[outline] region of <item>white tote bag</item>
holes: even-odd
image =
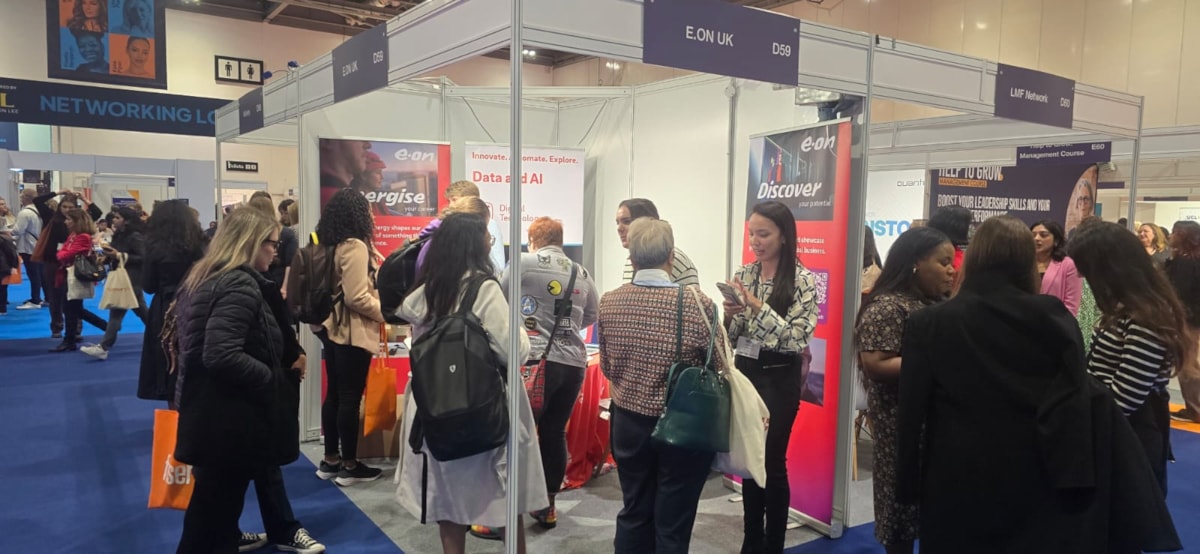
[[[121,309],[130,310],[138,308],[138,301],[129,276],[125,266],[127,255],[122,252],[119,256],[119,263],[118,268],[110,272],[107,277],[105,287],[99,305],[100,309]]]
[[[66,267],[67,279],[67,300],[73,300],[90,299],[94,297],[94,283],[81,281],[76,278],[73,266]]]
[[[759,483],[766,483],[765,458],[765,445],[769,411],[751,381],[735,368],[729,339],[723,326],[718,325],[720,351],[729,369],[724,376],[730,385],[731,399],[729,453],[717,453],[711,468],[721,473],[752,479]],[[698,305],[703,306],[694,288],[693,293],[697,295]]]

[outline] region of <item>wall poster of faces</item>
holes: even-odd
[[[48,76],[53,78],[162,89],[167,88],[165,28],[165,0],[46,0],[47,20]]]

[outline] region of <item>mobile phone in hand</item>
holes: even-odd
[[[744,306],[745,302],[735,288],[724,282],[717,282],[717,287],[724,297],[727,302],[740,306]]]

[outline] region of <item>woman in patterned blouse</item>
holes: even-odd
[[[787,522],[790,494],[786,464],[786,453],[802,390],[801,362],[817,323],[818,315],[817,289],[814,275],[800,264],[796,257],[797,245],[794,215],[783,203],[772,201],[756,205],[748,221],[749,243],[757,261],[739,268],[729,283],[739,293],[742,303],[723,302],[730,339],[737,348],[736,366],[752,381],[772,415],[766,441],[766,462],[767,483],[761,484],[749,479],[743,481],[745,535],[741,553],[782,553]]]
[[[1196,364],[1197,342],[1188,325],[1188,314],[1164,273],[1158,270],[1138,239],[1116,224],[1101,223],[1082,227],[1070,245],[1070,254],[1091,286],[1102,317],[1093,337],[1087,361],[1088,371],[1110,389],[1141,441],[1165,495],[1167,488],[1167,461],[1170,455],[1169,396],[1166,383],[1178,372],[1192,372]]]
[[[875,536],[889,554],[902,552],[911,554],[917,537],[918,513],[916,506],[899,503],[896,499],[896,473],[901,345],[905,321],[911,313],[944,298],[949,294],[956,273],[953,266],[955,250],[947,236],[933,227],[911,228],[900,236],[890,250],[883,271],[874,289],[861,308],[856,327],[856,346],[864,373],[875,443],[873,472],[874,506],[876,522]]]

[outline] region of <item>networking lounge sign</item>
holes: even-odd
[[[56,83],[0,78],[0,121],[35,124],[213,137],[215,133],[215,110],[229,101],[226,100]]]

